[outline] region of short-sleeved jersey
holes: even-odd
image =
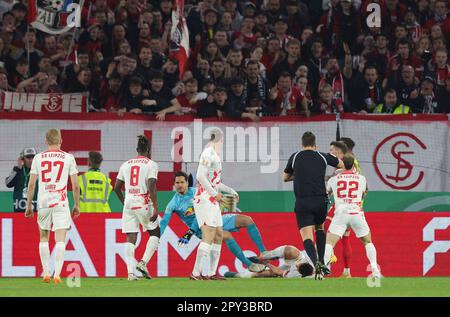
[[[284,262],[286,263],[279,267],[285,271],[283,275],[284,278],[300,278],[302,277],[298,270],[297,265],[299,263],[310,263],[312,266],[312,263],[305,251],[300,251],[299,256],[296,260],[291,260]]]
[[[157,179],[158,169],[157,163],[146,157],[142,156],[138,156],[131,159],[121,165],[117,178],[125,183],[125,195],[124,210],[128,210],[147,209],[149,206],[150,198],[150,194],[147,181],[151,178]]]
[[[325,181],[325,173],[328,165],[335,167],[339,164],[339,160],[334,155],[311,150],[302,150],[291,155],[284,171],[285,173],[293,175],[294,189],[295,195],[297,199],[305,197],[326,196]]]
[[[74,156],[61,150],[47,150],[36,155],[33,160],[30,173],[37,175],[39,189],[38,194],[38,210],[43,208],[68,207],[69,205],[67,197],[67,185],[69,176],[78,174],[78,172]]]
[[[332,191],[334,198],[336,211],[335,214],[343,212],[352,213],[362,212],[362,208],[361,204],[363,196],[367,188],[367,183],[365,177],[352,171],[345,171],[329,179],[327,183],[327,190],[328,192]]]
[[[199,164],[207,168],[208,170],[208,174],[207,178],[214,190],[221,182],[222,165],[220,156],[219,156],[212,146],[205,148],[200,157]],[[197,189],[196,196],[198,196],[205,192],[207,194],[204,188],[203,188],[199,182]]]

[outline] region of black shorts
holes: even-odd
[[[300,229],[307,226],[318,225],[323,224],[327,216],[328,200],[327,196],[317,196],[313,197],[304,197],[296,199],[295,211],[298,228]]]

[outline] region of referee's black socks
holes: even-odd
[[[305,241],[304,239],[304,244],[305,250],[308,256],[314,265],[316,264],[317,260],[317,254],[315,246],[312,240],[310,239],[306,239]]]
[[[324,263],[324,257],[326,241],[326,235],[324,230],[322,230],[318,229],[317,231],[316,229],[316,244],[319,261],[322,263]]]

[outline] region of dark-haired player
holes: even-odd
[[[135,255],[135,246],[140,224],[144,230],[149,232],[149,237],[144,254],[136,269],[142,273],[147,278],[151,278],[146,266],[154,253],[158,246],[160,234],[159,222],[156,187],[158,169],[158,165],[150,159],[150,146],[146,137],[141,135],[138,139],[137,149],[138,155],[122,164],[120,168],[114,190],[124,206],[122,220],[122,232],[126,233],[127,241],[125,244],[125,255],[127,266],[128,276],[128,280],[138,280],[134,273]],[[122,193],[121,188],[125,183],[125,199]]]
[[[325,252],[325,263],[328,263],[332,257],[334,245],[340,240],[347,229],[350,228],[354,231],[356,236],[361,240],[365,247],[367,257],[369,260],[372,271],[373,277],[381,277],[377,262],[377,253],[374,245],[371,240],[371,236],[369,227],[365,219],[363,210],[361,205],[363,197],[367,192],[367,183],[365,177],[353,171],[354,163],[354,157],[349,152],[343,156],[343,161],[345,168],[343,172],[329,179],[327,183],[327,192],[334,195],[335,203],[335,214],[332,220],[328,231]]]
[[[228,272],[224,275],[227,277],[250,278],[273,277],[293,278],[306,277],[312,277],[315,271],[312,261],[309,258],[305,251],[301,251],[293,245],[286,245],[275,248],[274,250],[268,251],[262,256],[258,258],[267,265],[267,270],[258,273],[250,272],[243,272],[239,273],[233,272]],[[269,260],[274,260],[277,259],[281,259],[285,262],[279,267],[268,263]],[[332,258],[330,262],[334,262]]]

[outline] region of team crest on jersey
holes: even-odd
[[[194,211],[193,207],[189,207],[185,212],[185,214],[184,212],[185,216],[189,216],[194,214]]]

